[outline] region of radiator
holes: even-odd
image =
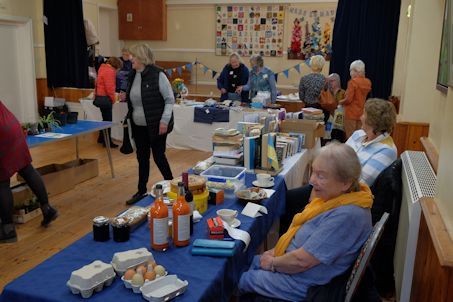
[[[434,197],[435,193],[436,176],[424,152],[412,151],[406,151],[400,155],[403,163],[402,176],[402,182],[403,186],[402,195],[402,199],[397,238],[394,257],[394,263],[396,294],[397,301],[406,302],[410,300],[414,263],[416,251],[421,211],[421,207],[419,202],[422,197]]]

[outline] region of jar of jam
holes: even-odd
[[[109,218],[108,218],[104,216],[98,216],[93,219],[93,239],[96,241],[106,241],[110,239],[109,229]]]
[[[113,219],[112,219],[111,223],[113,230],[113,237],[114,241],[119,242],[124,242],[129,240],[130,232],[130,228],[128,223],[128,219],[124,217],[117,217]]]

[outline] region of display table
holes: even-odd
[[[112,178],[114,178],[114,173],[113,162],[112,160],[109,135],[107,129],[111,128],[114,124],[111,122],[94,121],[90,121],[78,120],[77,124],[67,124],[58,128],[54,129],[51,133],[63,134],[67,134],[67,136],[61,137],[49,137],[47,138],[35,136],[27,135],[27,144],[29,148],[37,147],[37,146],[49,143],[53,143],[58,141],[70,139],[75,139],[76,145],[76,159],[79,159],[79,150],[78,137],[80,136],[99,131],[103,131],[104,138],[107,143],[106,145],[106,149],[110,165]]]
[[[180,248],[171,247],[167,252],[152,252],[157,263],[165,266],[169,274],[176,274],[180,279],[189,281],[188,290],[174,301],[228,301],[238,283],[241,273],[247,269],[258,247],[265,238],[273,222],[284,212],[285,204],[285,184],[282,177],[276,176],[274,188],[277,192],[261,203],[268,208],[268,214],[257,218],[249,218],[239,213],[238,218],[241,222],[240,229],[252,233],[250,245],[247,250],[243,253],[244,245],[240,242],[236,242],[234,256],[230,258],[219,258],[204,256],[191,256],[191,246]],[[73,295],[66,285],[72,271],[97,259],[109,263],[116,252],[150,246],[149,226],[145,223],[133,232],[129,241],[122,243],[116,243],[111,239],[106,242],[95,242],[90,233],[23,275],[6,285],[0,298],[0,302],[66,301],[82,301],[81,295]],[[143,301],[141,295],[133,293],[131,289],[126,289],[120,278],[116,277],[112,285],[93,295],[88,301]],[[240,212],[244,206],[235,199],[227,199],[223,205],[217,207],[210,206],[200,222],[194,225],[194,234],[191,238],[192,243],[194,239],[207,237],[207,228],[206,219],[216,216],[215,211],[221,208],[235,209]],[[136,205],[145,206],[151,204],[153,198],[147,197]],[[246,184],[249,188],[256,175],[246,174]]]
[[[123,128],[121,122],[125,117],[127,113],[128,109],[127,107],[127,103],[122,102],[118,102],[113,104],[112,111],[112,120],[115,125],[112,126],[111,135],[113,139],[121,141],[123,140]],[[93,99],[80,99],[79,101],[85,114],[85,119],[95,121],[102,121],[102,117],[101,112],[99,108],[93,105]]]
[[[229,122],[215,122],[211,124],[198,123],[194,122],[194,107],[175,104],[173,108],[174,120],[174,128],[167,138],[167,146],[171,148],[182,149],[188,149],[204,151],[212,151],[212,136],[216,128],[236,128],[237,123],[244,120],[244,116],[248,114],[262,114],[265,110],[256,110],[240,111],[230,110],[229,115]],[[112,138],[122,141],[123,137],[123,129],[120,123],[127,114],[127,103],[115,103],[113,106],[113,123],[115,124],[112,128]],[[89,99],[79,99],[85,114],[86,119],[91,120],[103,120],[99,109],[93,105],[93,100]]]

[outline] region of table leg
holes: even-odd
[[[80,157],[79,156],[79,141],[77,136],[75,137],[76,151],[76,157],[77,161],[78,161]]]
[[[111,170],[112,179],[113,178],[115,178],[113,164],[111,152],[110,142],[110,138],[108,133],[108,129],[104,129],[103,131],[105,146],[106,144],[107,153]]]

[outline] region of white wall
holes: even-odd
[[[120,50],[121,51],[120,41],[118,39],[118,13],[117,9],[111,9],[107,8],[99,7],[99,31],[98,35],[100,40],[99,49],[99,53],[104,56],[121,56]]]
[[[0,98],[9,109],[22,122],[37,121],[36,84],[34,74],[34,65],[33,42],[32,23],[31,19],[25,18],[17,18],[0,15],[0,81]]]

